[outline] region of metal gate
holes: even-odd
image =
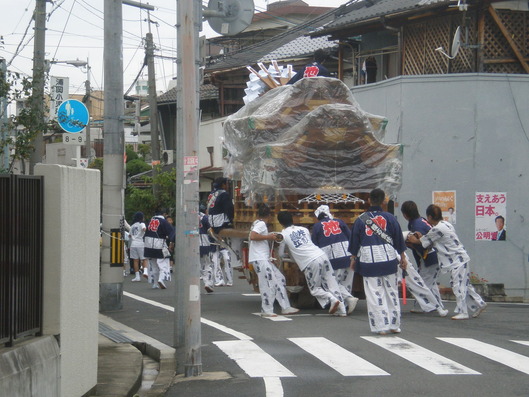
[[[42,331],[43,254],[43,178],[36,176],[1,174],[0,179],[0,342],[8,346],[18,339],[30,335],[40,335]]]

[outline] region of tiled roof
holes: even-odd
[[[353,0],[343,5],[336,10],[336,18],[332,21],[326,24],[318,35],[350,25],[357,24],[373,19],[401,13],[406,14],[411,13],[415,10],[423,9],[444,4],[450,4],[451,0]]]
[[[218,88],[211,84],[203,84],[200,88],[200,100],[214,99],[218,99]],[[159,104],[172,103],[176,103],[177,90],[176,86],[161,95],[157,99],[157,103]]]
[[[259,61],[269,60],[268,54],[274,53],[284,46],[301,37],[309,34],[334,19],[334,15],[335,9],[332,10],[313,19],[288,30],[270,39],[245,47],[238,51],[230,53],[216,63],[206,67],[206,72],[212,72],[222,70],[227,70],[235,68],[239,68],[254,64]],[[323,47],[319,41],[319,47],[315,47],[315,44],[308,44],[313,39],[308,38],[308,41],[303,41],[304,45],[300,48],[290,47],[283,50],[287,58],[299,56],[314,52],[314,49]],[[327,49],[334,45],[326,45]],[[278,55],[275,59],[281,59]],[[309,48],[315,48],[310,51]]]
[[[301,36],[285,44],[260,58],[257,62],[269,62],[272,60],[284,60],[302,57],[312,56],[317,49],[325,49],[337,46],[337,42],[332,41],[328,41],[328,36],[319,37],[313,39],[306,36]]]

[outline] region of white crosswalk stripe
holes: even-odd
[[[529,346],[529,341],[512,340],[511,340],[512,342],[520,344],[527,346]]]
[[[334,343],[322,337],[311,337],[307,338],[288,338],[301,348],[320,360],[344,376],[375,376],[388,375],[390,374],[360,357],[354,354]]]
[[[529,357],[524,356],[515,352],[473,339],[469,338],[436,338],[442,341],[452,344],[475,353],[524,373],[529,375]]]
[[[479,375],[480,373],[422,347],[399,337],[362,337],[362,338],[375,344],[437,375]]]
[[[299,348],[308,353],[343,376],[386,376],[391,375],[388,368],[381,368],[324,337],[295,337],[288,339]],[[382,348],[387,352],[405,359],[419,367],[437,375],[482,375],[477,371],[467,367],[437,353],[400,337],[392,336],[362,336],[361,338]],[[254,341],[246,340],[212,342],[238,364],[241,369],[250,377],[264,377],[272,385],[281,385],[280,381],[275,378],[288,377],[296,377],[296,375],[259,347]],[[489,344],[468,338],[446,338],[438,337],[437,339],[470,351],[524,373],[529,374],[529,357]],[[520,344],[529,346],[529,341],[512,341]]]
[[[295,377],[295,375],[253,342],[248,340],[233,340],[231,341],[222,341],[212,342],[217,346],[240,366],[247,375],[251,377]]]

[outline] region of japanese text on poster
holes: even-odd
[[[507,201],[505,192],[476,192],[475,199],[475,241],[496,241],[505,240],[506,234],[505,228],[506,222],[506,205]]]
[[[198,160],[198,156],[184,156],[184,184],[198,183],[198,168],[199,164]]]
[[[441,208],[442,214],[444,220],[449,222],[454,225],[456,224],[456,191],[432,191],[432,202]]]

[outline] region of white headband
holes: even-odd
[[[330,208],[326,205],[321,205],[314,212],[316,217],[317,217],[322,213],[324,213],[328,218],[333,219],[333,217],[330,211]]]

